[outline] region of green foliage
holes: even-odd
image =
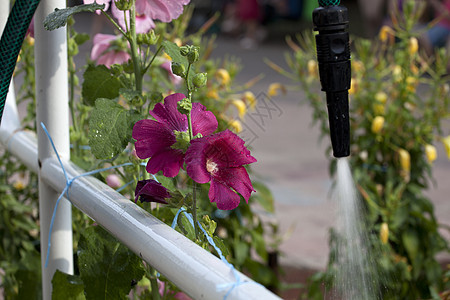
[[[44,20],[44,28],[51,31],[59,28],[65,26],[69,18],[73,15],[77,13],[84,12],[94,12],[97,10],[106,8],[104,4],[99,4],[95,3],[87,4],[61,9],[56,8],[54,12],[48,15]]]
[[[90,129],[89,134],[89,144],[95,157],[99,159],[111,159],[123,151],[131,139],[132,129],[133,124],[142,117],[136,112],[127,110],[123,107],[112,100],[100,98],[95,101],[95,108],[92,112],[92,115],[89,124]]]
[[[118,97],[120,89],[125,86],[118,76],[118,74],[112,70],[107,68],[103,65],[95,66],[91,65],[90,64],[84,73],[84,79],[82,87],[82,95],[84,103],[87,105],[93,106],[96,100],[100,98],[114,99]]]
[[[52,280],[52,288],[53,286],[52,295],[52,299],[55,300],[63,299],[74,300],[85,300],[86,298],[84,295],[84,285],[79,276],[70,275],[64,273],[57,269]]]
[[[99,226],[93,226],[86,229],[79,242],[78,249],[78,265],[80,272],[80,276],[85,286],[86,299],[123,299],[130,291],[132,287],[132,281],[139,281],[145,273],[142,264],[142,260],[119,242]]]
[[[241,99],[248,106],[256,104],[246,91],[252,83],[236,87],[234,80],[240,68],[238,61],[232,58],[210,60],[209,56],[214,47],[214,38],[205,39],[201,36],[208,28],[191,35],[185,33],[193,9],[187,9],[184,15],[170,24],[158,23],[154,31],[147,36],[140,36],[140,54],[134,61],[109,67],[88,65],[84,73],[82,87],[80,92],[74,56],[79,53],[79,46],[88,40],[88,35],[76,33],[72,27],[74,22],[70,15],[85,10],[95,10],[103,7],[92,5],[58,11],[51,15],[48,25],[53,29],[68,23],[68,39],[71,128],[71,159],[87,171],[128,162],[132,165],[94,175],[103,182],[108,175],[118,175],[123,183],[132,183],[120,192],[134,201],[134,189],[138,180],[153,178],[145,171],[144,162],[134,156],[131,134],[133,126],[137,120],[150,117],[148,111],[163,100],[163,96],[183,89],[161,65],[170,58],[185,67],[186,75],[183,79],[187,94],[192,101],[201,103],[217,116],[220,130],[224,130],[232,121],[238,124],[242,120],[231,116],[233,112],[229,107],[236,98]],[[159,289],[164,282],[164,299],[172,299],[177,295],[178,289],[162,276],[157,278],[156,271],[147,265],[145,270],[141,259],[132,253],[98,226],[91,226],[93,221],[77,210],[73,210],[74,250],[77,263],[74,276],[56,272],[53,281],[53,299],[119,299],[131,294],[136,299],[159,299]],[[3,216],[0,220],[0,230],[2,241],[0,248],[0,268],[6,272],[2,277],[2,284],[7,299],[25,298],[29,299],[40,298],[40,259],[37,250],[39,244],[37,214],[36,176],[6,154],[1,161],[0,203]],[[207,184],[197,188],[198,220],[225,257],[238,269],[250,274],[254,280],[272,286],[278,282],[274,272],[266,264],[270,251],[276,252],[276,244],[268,246],[264,237],[267,232],[262,220],[252,209],[255,204],[273,213],[273,199],[268,189],[262,183],[255,183],[256,194],[249,200],[250,206],[242,199],[242,205],[232,213],[220,211],[209,201]],[[137,203],[167,224],[171,224],[180,206],[190,207],[193,202],[193,183],[182,169],[176,178],[166,178],[157,173],[156,178],[174,194],[168,205],[153,205]],[[26,79],[21,89],[21,98],[31,100],[25,120],[28,128],[35,130],[34,71],[32,66],[33,49],[31,41],[23,51],[22,65],[15,74],[24,74]],[[208,251],[217,254],[202,233],[196,237],[195,229],[187,218],[181,214],[176,229]],[[191,44],[183,57],[175,41],[184,45]],[[130,51],[125,43],[113,47],[123,47],[122,51]],[[143,80],[143,90],[137,88],[137,82]],[[134,72],[136,62],[140,64],[140,72]],[[198,81],[194,88],[193,79],[198,73]],[[128,34],[122,38],[130,41],[133,37]],[[240,127],[236,126],[231,129],[238,133]],[[18,184],[18,177],[24,185]]]
[[[380,40],[371,41],[358,38],[354,39],[352,58],[352,87],[350,91],[351,138],[352,152],[350,159],[354,178],[367,210],[366,217],[372,230],[370,242],[373,249],[382,249],[383,256],[374,263],[384,277],[393,279],[382,283],[386,288],[379,287],[384,292],[383,299],[428,299],[443,289],[442,271],[434,256],[441,251],[448,251],[449,247],[440,235],[432,204],[423,193],[429,186],[433,157],[430,147],[442,134],[442,122],[449,116],[448,109],[450,101],[448,79],[445,75],[448,56],[441,52],[430,58],[417,51],[417,41],[412,30],[419,12],[411,9],[404,19],[408,21],[393,28],[383,28],[380,34]],[[306,101],[314,110],[314,123],[319,124],[323,137],[328,134],[328,120],[325,103],[320,88],[314,49],[313,35],[307,33],[299,39],[300,47],[290,42],[295,54],[288,57],[288,62],[294,73],[289,76],[298,78],[306,95]],[[321,291],[318,287],[324,280],[329,287],[333,284],[333,270],[336,266],[333,258],[339,237],[333,235],[330,240],[331,252],[327,271],[313,277],[309,298],[317,298]],[[387,235],[384,241],[380,231],[383,223]],[[331,174],[335,171],[335,160],[329,162]]]

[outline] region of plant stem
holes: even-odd
[[[198,238],[198,228],[197,215],[196,194],[196,183],[197,182],[193,181],[193,192],[192,196],[193,198],[192,208],[192,212],[194,224],[195,236],[197,240]],[[193,93],[190,87],[189,78],[189,73],[191,69],[191,64],[189,64],[188,67],[186,74],[186,86],[188,93],[188,99],[191,104],[192,102],[192,93]],[[194,136],[193,134],[192,119],[192,115],[191,117],[192,112],[187,113],[188,127],[190,140],[193,140]]]
[[[134,68],[135,80],[136,90],[141,93],[142,93],[142,81],[143,77],[142,75],[140,61],[138,56],[138,52],[136,32],[136,7],[135,2],[134,0],[131,8],[130,11],[130,34],[129,38],[130,40],[131,54]]]
[[[110,22],[118,29],[125,38],[127,38],[128,41],[130,41],[129,36],[128,38],[127,34],[121,27],[111,16],[102,10],[102,14],[107,17]]]
[[[192,211],[194,223],[195,236],[197,240],[198,238],[198,230],[197,213],[196,196],[197,183],[194,180],[193,183],[193,198]]]
[[[152,299],[158,300],[161,299],[159,292],[159,288],[157,280],[156,271],[154,268],[149,265],[148,265],[150,273],[149,280],[150,278],[151,287]]]

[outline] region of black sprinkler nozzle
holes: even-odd
[[[330,134],[334,157],[345,157],[350,155],[350,125],[349,114],[348,91],[350,89],[351,81],[350,48],[349,44],[348,23],[348,13],[347,8],[340,6],[317,7],[313,12],[313,16],[314,30],[319,32],[316,36],[317,59],[318,61],[320,81],[322,86],[322,91],[326,92],[327,104],[329,118]]]

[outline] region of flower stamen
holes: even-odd
[[[206,167],[207,171],[212,174],[216,173],[218,171],[218,167],[216,163],[209,159],[208,161],[207,159]]]

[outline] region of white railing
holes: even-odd
[[[236,273],[244,284],[236,285],[235,273],[228,265],[216,257],[157,219],[111,188],[93,177],[85,176],[76,179],[70,187],[70,202],[93,219],[192,298],[197,299],[223,299],[234,285],[227,299],[280,299],[261,285],[256,283],[240,272]],[[41,236],[41,255],[43,295],[44,300],[51,299],[51,280],[56,269],[73,274],[71,212],[71,206],[68,200],[63,200],[58,207],[57,214],[52,232],[52,242],[48,265],[45,267],[50,220],[57,198],[66,186],[66,180],[62,169],[44,132],[39,128],[37,138],[35,133],[21,130],[13,89],[10,89],[0,130],[0,142],[8,151],[19,159],[31,170],[39,174],[39,193]],[[66,35],[64,29],[47,32],[40,26],[35,26],[36,43],[35,48],[36,69],[37,121],[45,124],[63,161],[64,166],[69,179],[85,173],[70,162],[69,139],[69,123],[68,112]],[[44,17],[56,7],[65,7],[65,0],[42,0],[35,17],[36,24],[41,24]],[[0,12],[8,11],[8,1],[0,1]],[[5,15],[1,14],[1,21],[5,21]]]

